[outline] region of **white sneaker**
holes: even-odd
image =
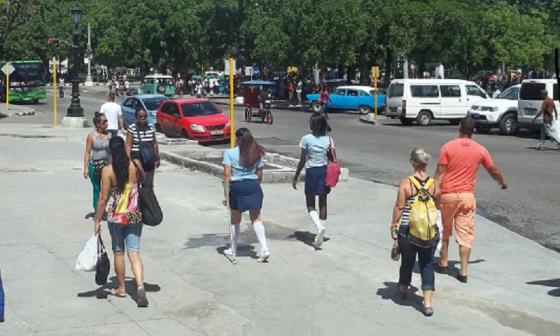
[[[265,252],[261,252],[260,256],[257,260],[257,261],[262,263],[263,262],[267,262],[270,256],[270,252],[268,251],[263,251]]]
[[[233,248],[229,248],[225,250],[224,249],[224,254],[230,257],[235,257],[236,255],[232,249]]]
[[[538,142],[538,143],[536,147],[537,150],[542,150],[544,147],[544,143],[542,142]]]
[[[320,248],[323,242],[326,229],[325,227],[322,227],[318,232],[315,238],[314,245],[316,249]]]

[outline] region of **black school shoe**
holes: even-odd
[[[468,281],[468,277],[465,275],[457,274],[457,280],[463,283],[467,283]]]

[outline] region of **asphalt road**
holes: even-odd
[[[560,153],[552,143],[546,143],[551,148],[538,152],[534,148],[537,141],[533,135],[524,133],[519,136],[501,136],[495,133],[486,135],[475,135],[475,140],[487,147],[509,182],[509,190],[503,191],[482,169],[479,174],[477,193],[479,212],[488,218],[547,247],[560,251],[560,227],[556,221],[560,216],[556,181],[560,173]],[[351,176],[391,185],[396,185],[400,179],[410,173],[408,158],[411,149],[416,146],[423,147],[434,157],[429,171],[434,171],[440,148],[447,141],[457,137],[457,127],[443,122],[430,127],[402,126],[393,120],[381,119],[381,125],[364,124],[358,121],[359,115],[351,113],[330,113],[330,119],[338,155],[344,166],[350,169]],[[274,125],[241,122],[243,111],[236,108],[236,127],[248,127],[267,150],[298,157],[298,140],[309,131],[308,125],[309,113],[300,111],[274,110]],[[51,102],[31,106],[37,111],[36,116],[8,118],[9,122],[52,123]],[[87,120],[91,118],[104,99],[99,89],[86,89],[81,98]],[[59,118],[62,119],[70,100],[68,96],[59,106]],[[228,106],[220,106],[226,111]],[[226,147],[223,143],[217,147]],[[368,207],[364,204],[355,206]]]

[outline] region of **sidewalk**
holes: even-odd
[[[16,116],[23,116],[34,115],[36,111],[32,108],[26,106],[22,106],[13,104],[9,104],[9,110],[7,109],[6,104],[5,102],[0,102],[0,119]]]
[[[245,247],[235,266],[218,253],[227,241],[227,213],[220,203],[222,197],[221,184],[218,178],[164,163],[156,175],[155,186],[165,217],[160,227],[144,227],[142,245],[146,285],[151,307],[139,310],[131,298],[96,298],[94,274],[74,271],[75,258],[92,231],[92,220],[83,218],[91,209],[91,184],[81,176],[85,130],[3,123],[0,138],[0,215],[0,265],[6,293],[6,322],[0,324],[0,335],[225,335],[229,336],[246,335],[368,335],[559,335],[560,259],[558,254],[482,218],[477,218],[477,232],[468,284],[461,284],[452,276],[437,274],[433,318],[426,318],[420,313],[421,299],[418,291],[405,300],[399,299],[394,290],[399,264],[389,259],[390,240],[388,226],[396,192],[394,188],[357,179],[340,184],[331,194],[327,238],[322,251],[314,251],[309,245],[314,232],[305,212],[302,184],[296,192],[288,184],[264,184],[265,201],[263,215],[272,254],[269,264],[258,264],[254,259],[258,245],[246,218],[242,230]],[[450,251],[450,260],[459,260],[454,242]],[[412,285],[419,287],[419,275],[415,272]],[[103,230],[105,242],[110,241],[105,224]],[[133,284],[129,278],[129,293],[133,292]],[[127,263],[127,275],[132,274]]]

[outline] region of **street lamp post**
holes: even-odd
[[[87,75],[84,85],[87,86],[92,86],[94,85],[91,74],[91,65],[93,56],[93,52],[91,46],[90,28],[90,24],[88,22],[88,37],[86,49],[87,67],[88,72]]]
[[[67,117],[83,117],[84,115],[83,109],[80,105],[79,80],[79,58],[78,47],[80,34],[79,25],[81,17],[82,11],[80,7],[76,6],[71,11],[72,21],[75,25],[73,33],[73,45],[72,50],[73,54],[72,79],[72,96],[71,103],[67,110]]]

